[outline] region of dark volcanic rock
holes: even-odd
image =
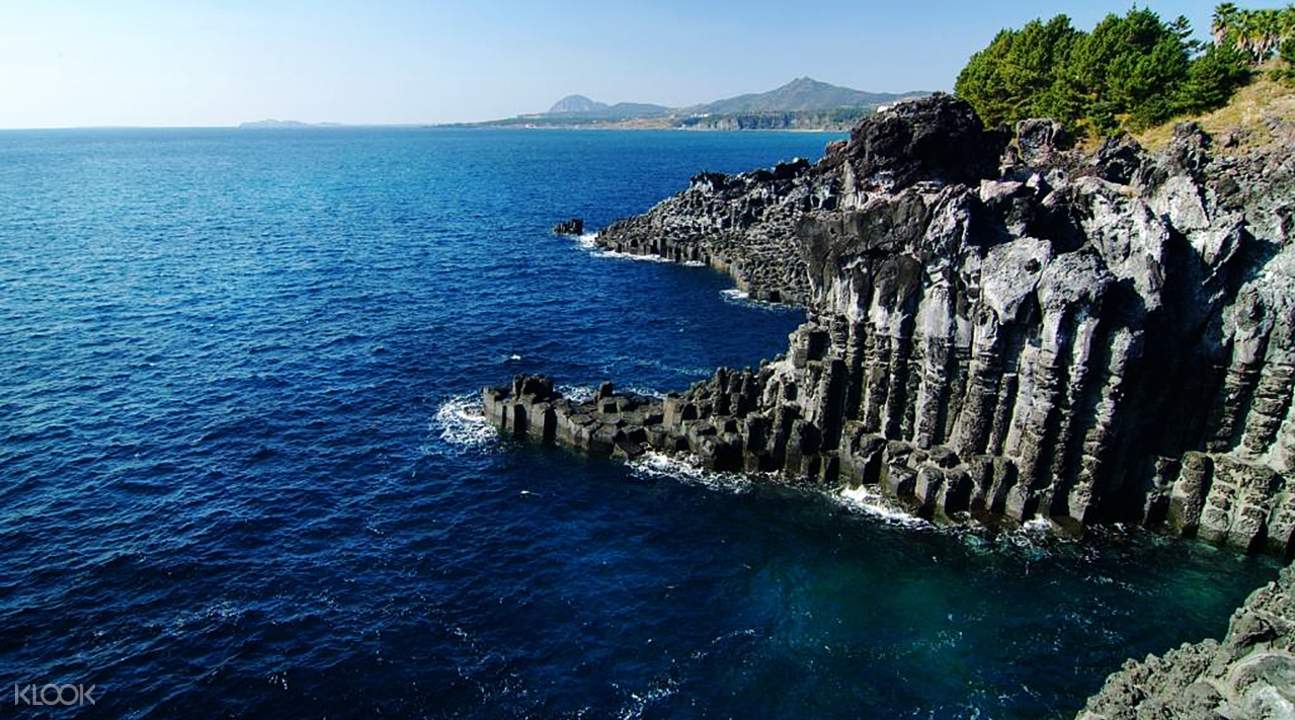
[[[1082,153],[1074,149],[1074,138],[1060,123],[1049,119],[1028,119],[1018,122],[1015,128],[1015,137],[1007,147],[1002,157],[1002,179],[1028,183],[1036,174],[1041,179],[1071,173],[1084,160]]]
[[[708,265],[731,275],[742,289],[758,300],[804,303],[807,283],[792,228],[799,217],[810,210],[832,208],[837,200],[833,180],[816,177],[809,162],[800,159],[770,168],[732,176],[707,172],[693,177],[687,190],[664,201],[642,216],[620,220],[600,232],[596,241],[601,247],[627,254],[660,256],[681,263]]]
[[[687,190],[658,204],[644,215],[617,221],[598,234],[597,243],[607,249],[629,254],[654,255],[680,262],[707,265],[728,273],[753,299],[804,304],[808,302],[805,268],[795,229],[806,213],[839,210],[843,204],[858,203],[861,193],[879,189],[900,189],[922,181],[928,185],[971,183],[994,176],[1007,136],[986,130],[967,103],[945,95],[938,95],[902,102],[864,121],[852,134],[850,140],[830,144],[824,159],[815,166],[802,159],[734,176],[705,172],[694,177]]]
[[[1008,139],[1005,133],[986,132],[981,121],[966,102],[948,95],[938,93],[925,98],[896,104],[860,124],[852,133],[848,142],[833,159],[848,165],[855,185],[897,191],[920,181],[973,184],[984,178],[996,176],[1000,157]]]
[[[583,234],[584,230],[584,224],[582,218],[570,218],[572,219],[560,222],[553,227],[553,233],[561,235],[570,235],[577,236]]]
[[[1026,121],[1010,147],[953,98],[940,96],[899,105],[866,120],[814,166],[802,160],[735,176],[706,173],[644,215],[616,222],[597,237],[605,248],[715,266],[757,297],[805,305],[810,319],[790,336],[788,352],[752,370],[718,369],[710,379],[660,400],[616,393],[608,382],[586,403],[561,398],[546,378],[517,378],[510,387],[484,390],[487,417],[509,434],[629,459],[646,452],[686,453],[708,468],[769,472],[827,487],[873,485],[927,517],[956,521],[969,511],[1004,516],[1011,522],[1044,516],[1067,528],[1105,522],[1136,522],[1250,550],[1295,555],[1295,133],[1275,127],[1269,145],[1223,156],[1198,125],[1182,125],[1164,151],[1150,155],[1128,135],[1108,141],[1092,158],[1083,158],[1053,122]],[[1227,637],[1126,664],[1089,703],[1081,719],[1292,717],[1295,700],[1295,572],[1288,569],[1277,584],[1259,590],[1234,617]]]
[[[1029,119],[1019,122],[1016,127],[1016,146],[1021,161],[1029,165],[1043,166],[1054,162],[1058,154],[1071,148],[1074,140],[1068,131],[1057,121],[1046,119]]]
[[[1110,140],[1090,159],[1082,156],[1050,120],[1020,123],[1014,143],[982,126],[964,102],[937,96],[901,104],[867,119],[814,166],[802,160],[739,175],[699,173],[685,191],[601,232],[596,242],[609,249],[710,265],[731,275],[752,297],[801,303],[809,320],[790,335],[788,352],[749,370],[718,369],[710,379],[660,400],[616,392],[607,382],[585,403],[561,397],[547,378],[531,377],[482,392],[487,418],[510,435],[631,459],[651,450],[689,455],[706,468],[768,472],[826,487],[872,485],[927,517],[956,521],[970,512],[1004,516],[1009,523],[1044,517],[1068,528],[1112,521],[1138,523],[1254,551],[1295,555],[1295,133],[1275,127],[1268,145],[1224,155],[1198,125],[1180,125],[1165,151],[1149,154],[1128,135]],[[1295,580],[1288,569],[1278,584],[1258,591],[1234,618],[1228,636],[1126,665],[1087,706],[1085,720],[1194,717],[1291,717],[1295,701]]]
[[[614,456],[632,459],[647,451],[649,435],[657,431],[663,420],[660,401],[635,394],[614,393],[611,383],[603,383],[594,397],[582,402],[570,400],[555,392],[551,380],[543,376],[516,376],[510,386],[484,389],[482,395],[485,416],[494,425],[513,437],[547,443],[557,443],[597,456]]]
[[[709,467],[778,470],[792,478],[817,483],[876,484],[936,517],[979,509],[1018,521],[1047,516],[1064,523],[1134,522],[1168,528],[1246,549],[1295,552],[1295,251],[1291,242],[1295,168],[1289,142],[1246,156],[1215,157],[1209,137],[1196,126],[1181,126],[1166,151],[1149,155],[1128,136],[1108,141],[1092,159],[1079,158],[1055,123],[1027,120],[1010,148],[958,99],[938,96],[900,104],[865,121],[815,165],[800,160],[740,175],[699,173],[684,192],[599,233],[603,247],[710,265],[731,274],[753,297],[801,303],[810,320],[791,336],[788,353],[752,371],[719,370],[710,381],[649,406],[647,417],[619,414],[618,432],[642,426],[648,446],[695,454]],[[611,452],[618,435],[589,431],[569,443],[593,452]],[[617,396],[607,386],[593,409],[577,407],[574,416],[603,418]],[[496,423],[516,430],[518,414],[500,413]],[[493,401],[517,406],[522,389]]]
[[[1144,163],[1145,157],[1142,149],[1132,137],[1125,133],[1105,140],[1095,156],[1093,163],[1097,176],[1114,183],[1127,185],[1131,182]]]

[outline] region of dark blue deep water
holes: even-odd
[[[998,537],[894,523],[824,495],[761,487],[663,465],[633,467],[500,442],[471,418],[469,400],[480,386],[537,370],[578,388],[609,378],[650,391],[680,388],[719,365],[744,366],[780,351],[799,313],[744,305],[723,296],[726,280],[708,270],[598,256],[547,230],[557,219],[580,214],[594,227],[647,208],[701,170],[735,171],[820,152],[828,136],[791,134],[444,131],[415,129],[304,131],[77,131],[0,133],[0,702],[8,716],[93,717],[761,718],[1037,718],[1071,714],[1124,659],[1223,632],[1233,606],[1276,572],[1272,562],[1133,532],[1068,543],[1032,531]],[[77,711],[13,708],[12,685],[32,682],[95,683],[98,704]]]

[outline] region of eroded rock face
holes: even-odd
[[[1131,660],[1108,678],[1102,690],[1089,701],[1077,720],[1141,720],[1145,718],[1188,718],[1275,719],[1295,717],[1295,569],[1286,568],[1278,580],[1254,592],[1231,619],[1227,635],[1221,642],[1213,640],[1180,646],[1161,657],[1149,656],[1142,662]]]
[[[981,178],[996,175],[1001,154],[1008,141],[1007,136],[996,132],[987,132],[979,118],[961,101],[945,94],[936,94],[917,102],[899,103],[861,123],[852,131],[848,142],[831,148],[820,165],[824,171],[842,171],[847,189],[901,190],[922,181],[973,184]]]
[[[739,287],[758,300],[803,304],[807,301],[807,280],[794,233],[795,220],[810,210],[832,208],[838,197],[831,181],[810,172],[814,168],[807,160],[797,159],[771,168],[730,176],[717,173],[702,173],[694,177],[685,191],[660,203],[644,215],[617,221],[599,234],[597,244],[607,249],[629,254],[654,255],[685,263],[704,264],[731,275]]]
[[[699,174],[685,191],[600,233],[598,243],[612,249],[704,263],[728,272],[756,298],[800,302],[811,316],[791,337],[789,351],[753,370],[718,370],[714,377],[662,402],[629,398],[646,416],[629,416],[597,446],[582,435],[568,445],[609,453],[628,437],[627,447],[690,453],[711,467],[782,472],[795,479],[830,485],[876,484],[927,515],[955,517],[974,509],[1020,521],[1043,515],[1081,524],[1118,521],[1160,525],[1240,547],[1290,553],[1295,535],[1295,255],[1291,242],[1295,168],[1289,143],[1245,156],[1218,155],[1200,128],[1183,126],[1165,152],[1150,156],[1128,137],[1112,141],[1091,159],[1072,151],[1056,126],[1040,120],[1023,123],[1015,142],[985,129],[965,102],[939,95],[903,104],[865,121],[815,165],[800,161],[737,176]],[[502,389],[486,391],[487,408],[516,404],[526,394]],[[517,423],[491,410],[498,424]]]

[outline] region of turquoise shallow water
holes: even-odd
[[[609,378],[650,392],[680,388],[719,365],[746,366],[781,350],[800,313],[747,305],[722,295],[727,280],[706,270],[599,256],[547,230],[557,219],[580,214],[594,227],[648,207],[701,170],[735,171],[820,152],[829,135],[777,134],[367,130],[320,131],[76,131],[0,132],[0,558],[0,683],[95,682],[100,694],[84,717],[808,717],[1035,718],[1069,714],[1125,659],[1222,632],[1233,606],[1276,571],[1273,562],[1140,533],[1112,532],[1077,545],[1028,531],[1006,536],[941,530],[883,517],[824,495],[765,487],[661,464],[631,467],[501,442],[469,415],[475,389],[522,372],[545,372],[576,388]]]

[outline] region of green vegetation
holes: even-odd
[[[1124,15],[1109,15],[1088,33],[1075,29],[1067,16],[1059,15],[1048,21],[1034,20],[1018,30],[1002,30],[986,48],[974,55],[957,79],[956,93],[970,102],[988,125],[999,125],[1031,117],[1050,116],[1085,135],[1108,135],[1122,129],[1139,130],[1151,127],[1178,115],[1203,113],[1226,104],[1236,90],[1249,82],[1259,66],[1279,53],[1284,60],[1274,72],[1276,76],[1295,77],[1290,69],[1295,61],[1295,5],[1282,10],[1240,10],[1230,3],[1216,9],[1212,26],[1213,43],[1194,42],[1189,22],[1183,16],[1168,22],[1146,8],[1134,8]]]
[[[1245,53],[1252,63],[1259,64],[1271,58],[1283,43],[1295,36],[1295,5],[1280,9],[1240,10],[1232,3],[1225,3],[1218,6],[1214,12],[1211,31],[1216,45],[1230,45]]]
[[[1229,134],[1239,143],[1233,148],[1218,148],[1219,152],[1242,152],[1257,145],[1265,144],[1272,135],[1269,124],[1274,118],[1295,123],[1295,90],[1271,77],[1258,76],[1253,82],[1237,91],[1224,107],[1192,117],[1210,135],[1217,137]],[[1161,149],[1171,141],[1177,120],[1175,119],[1133,135],[1143,147],[1153,150]]]
[[[956,93],[971,102],[984,121],[991,125],[1032,117],[1057,114],[1061,106],[1055,92],[1058,87],[1058,69],[1064,66],[1074,43],[1082,35],[1072,28],[1068,17],[1061,14],[1045,24],[1037,20],[1030,22],[1022,30],[1001,30],[988,47],[974,55],[961,73],[956,84]]]
[[[1285,40],[1280,47],[1280,57],[1282,61],[1281,65],[1276,69],[1273,72],[1275,78],[1289,85],[1295,86],[1295,36]]]

